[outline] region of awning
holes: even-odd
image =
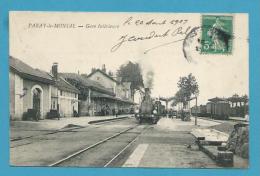
[[[121,99],[121,98],[108,95],[103,93],[97,92],[92,91],[91,94],[91,98],[103,98],[112,100],[121,102],[125,103],[132,104],[134,105],[135,103],[133,101]]]
[[[114,97],[110,95],[98,92],[92,91],[91,92],[91,98],[103,98],[114,99]]]
[[[121,99],[122,98],[115,97],[117,101],[119,101],[130,104],[134,105],[135,103],[133,101]]]

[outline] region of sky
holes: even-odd
[[[59,72],[90,73],[92,67],[101,68],[102,64],[106,65],[107,70],[114,72],[123,64],[127,63],[128,61],[137,62],[141,65],[145,82],[146,80],[146,74],[151,71],[154,73],[153,80],[152,95],[156,97],[160,96],[167,97],[173,96],[177,91],[177,83],[180,76],[187,76],[190,72],[196,77],[199,87],[200,93],[198,99],[199,104],[205,104],[209,98],[217,97],[229,97],[236,93],[240,95],[248,94],[249,89],[248,50],[248,14],[210,14],[213,15],[233,15],[233,27],[232,54],[202,54],[198,51],[196,51],[196,47],[200,47],[198,40],[201,36],[201,30],[198,29],[195,37],[186,40],[187,44],[185,46],[183,40],[193,28],[201,26],[202,14],[196,13],[192,14],[178,13],[103,13],[73,12],[10,12],[9,17],[9,25],[10,55],[19,59],[32,66],[49,72],[54,61],[59,63]],[[184,56],[183,50],[193,61],[189,63]]]

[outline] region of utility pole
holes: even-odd
[[[196,108],[195,119],[195,125],[197,125],[198,109],[197,102],[197,96],[194,97],[189,99],[188,101],[190,102],[190,101],[195,99],[195,104],[196,102],[195,106]],[[191,109],[190,110],[191,112]]]

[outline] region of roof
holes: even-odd
[[[89,74],[87,77],[88,78],[95,74],[95,73],[99,72],[104,75],[104,76],[117,83],[120,83],[112,77],[107,74],[99,69],[96,69],[96,70]]]
[[[41,70],[32,68],[32,67],[18,59],[11,56],[9,58],[9,65],[11,69],[12,69],[18,74],[22,77],[28,79],[41,82],[53,84],[59,89],[65,91],[67,91],[75,93],[80,93],[80,92],[77,88],[72,85],[59,75],[58,79],[59,80],[55,81],[53,75]]]
[[[116,97],[117,101],[120,101],[125,103],[132,104],[133,105],[137,103],[134,102],[129,100],[123,99]]]
[[[224,98],[215,97],[215,98],[208,99],[208,101],[213,102],[226,101],[228,101]]]
[[[130,87],[132,83],[133,82],[122,82],[123,85],[126,86]]]
[[[96,98],[102,98],[115,99],[115,97],[113,96],[98,92],[92,91],[91,93],[91,97]]]
[[[37,69],[32,68],[32,67],[18,59],[11,56],[9,58],[9,67],[18,74],[22,77],[27,79],[36,81],[50,84],[54,84],[55,82],[52,77],[51,75],[44,71]]]
[[[57,81],[56,84],[57,88],[61,90],[75,93],[79,94],[80,92],[78,89],[69,83],[63,78],[60,76],[59,76]]]
[[[96,98],[104,98],[112,100],[119,101],[125,103],[132,104],[136,104],[132,101],[126,100],[113,96],[112,96],[105,94],[97,92],[92,92],[91,97]]]
[[[114,93],[110,91],[97,82],[89,79],[85,77],[75,73],[59,73],[60,75],[68,81],[70,82],[72,81],[76,81],[78,85],[86,88],[91,88],[97,91],[99,91],[106,94],[113,95],[114,95]]]

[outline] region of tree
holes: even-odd
[[[243,99],[245,103],[247,103],[249,98],[248,99],[248,94],[247,96],[246,94],[242,96]]]
[[[122,78],[122,82],[131,82],[131,94],[133,98],[134,94],[135,90],[139,90],[140,88],[144,87],[143,79],[142,75],[142,71],[140,65],[137,63],[133,63],[129,61],[127,64],[123,65],[122,64],[117,72],[117,77],[121,77]]]
[[[234,98],[239,98],[239,95],[235,93],[235,94],[231,96]]]
[[[177,85],[179,89],[176,93],[174,97],[174,100],[173,105],[176,105],[178,103],[183,103],[185,105],[188,100],[193,96],[198,96],[199,92],[199,87],[196,79],[191,73],[187,76],[181,77],[180,78],[177,84]]]

